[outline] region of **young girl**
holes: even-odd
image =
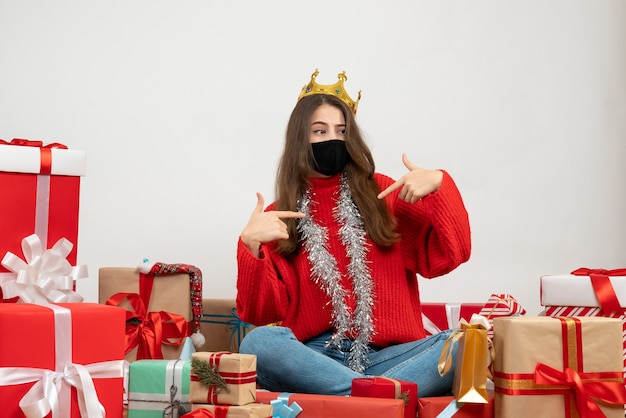
[[[441,377],[437,369],[438,360],[449,331],[426,338],[422,322],[417,275],[428,278],[444,275],[469,259],[471,246],[468,216],[460,194],[451,177],[445,171],[424,169],[414,166],[404,154],[402,160],[408,172],[397,181],[376,172],[373,158],[360,133],[354,117],[357,105],[343,90],[344,73],[340,74],[338,83],[329,87],[315,83],[316,72],[303,90],[289,120],[284,148],[277,175],[276,201],[264,210],[264,197],[257,192],[257,204],[238,241],[237,311],[242,320],[257,325],[243,340],[239,352],[257,355],[258,384],[271,391],[345,395],[350,393],[352,379],[366,376],[383,376],[418,383],[420,397],[450,393],[453,372]]]

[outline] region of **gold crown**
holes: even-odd
[[[319,72],[316,68],[316,71],[312,74],[310,82],[303,87],[298,99],[298,101],[303,97],[314,94],[327,94],[336,96],[344,102],[351,110],[353,114],[356,114],[359,101],[361,97],[361,91],[358,92],[357,101],[352,100],[345,90],[343,85],[347,78],[345,71],[338,74],[338,80],[335,84],[329,85],[319,85],[315,80]]]

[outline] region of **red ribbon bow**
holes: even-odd
[[[40,148],[40,174],[51,174],[52,162],[52,158],[51,149],[67,149],[66,145],[58,143],[51,143],[45,146],[42,141],[36,140],[26,140],[28,139],[13,138],[10,142],[0,139],[0,144],[6,145],[27,146]]]
[[[597,269],[590,269],[582,267],[571,272],[572,275],[583,276],[589,276],[595,293],[601,308],[604,314],[608,315],[614,312],[622,313],[625,310],[621,306],[620,302],[610,281],[609,276],[626,276],[626,268],[615,269],[611,270]]]
[[[129,353],[133,348],[138,347],[136,360],[145,359],[163,359],[162,344],[180,345],[188,334],[188,323],[184,316],[163,311],[157,312],[148,312],[145,304],[140,295],[133,293],[116,293],[106,301],[106,305],[119,306],[125,299],[129,301],[134,311],[126,311],[126,317],[125,354]]]
[[[213,405],[214,413],[204,408],[198,408],[188,413],[184,414],[181,418],[226,418],[228,413],[228,406],[223,406]]]
[[[574,392],[577,410],[581,418],[594,418],[606,417],[594,399],[610,404],[622,404],[626,403],[626,389],[623,382],[607,382],[598,381],[594,373],[579,373],[575,370],[570,368],[560,371],[542,363],[538,363],[535,369],[534,382],[539,385],[558,386],[564,386],[570,391]]]

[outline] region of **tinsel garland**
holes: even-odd
[[[333,309],[332,314],[334,332],[326,346],[340,348],[343,341],[347,340],[347,333],[352,332],[356,336],[351,345],[347,363],[350,368],[362,374],[368,362],[368,346],[374,333],[372,317],[373,297],[373,286],[367,258],[367,249],[364,225],[360,214],[352,198],[345,173],[340,179],[340,191],[333,214],[340,227],[339,233],[349,261],[347,272],[351,279],[356,300],[354,315],[350,313],[345,301],[346,291],[341,285],[341,277],[336,260],[328,250],[328,230],[313,221],[310,211],[312,200],[309,189],[298,202],[298,211],[304,213],[305,217],[300,219],[298,227],[311,267],[311,278],[329,297]]]

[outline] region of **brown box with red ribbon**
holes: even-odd
[[[104,267],[99,270],[99,303],[127,308],[126,349],[126,359],[131,362],[140,359],[179,359],[185,339],[199,328],[199,320],[202,314],[202,277],[198,269],[188,265],[155,263],[151,271],[144,273],[137,268],[125,267]],[[156,274],[162,270],[172,274]]]
[[[224,352],[194,352],[191,357],[190,390],[189,400],[193,404],[244,405],[256,402],[257,359],[255,355]]]
[[[624,386],[622,351],[622,325],[619,319],[595,317],[555,318],[543,316],[522,316],[494,319],[494,341],[496,357],[494,361],[495,417],[507,418],[528,417],[538,418],[581,417],[591,417],[624,418],[623,405],[626,401],[626,390]]]
[[[352,379],[351,396],[360,397],[370,397],[399,399],[403,400],[405,404],[405,418],[415,418],[417,410],[418,387],[416,383],[384,377],[369,377]]]
[[[72,266],[76,265],[78,244],[80,177],[86,175],[86,155],[85,151],[69,150],[65,145],[57,143],[45,144],[41,141],[18,139],[7,141],[0,139],[0,188],[3,193],[3,201],[0,207],[0,260],[8,252],[18,255],[22,254],[21,244],[23,239],[36,233],[45,248],[52,248],[55,243],[64,237],[74,245],[67,257]],[[14,274],[0,265],[0,283],[14,279]]]
[[[608,270],[604,269],[579,268],[568,274],[552,275],[545,275],[540,278],[540,285],[541,303],[545,308],[545,315],[554,317],[563,316],[569,317],[578,316],[619,318],[622,322],[624,355],[624,372],[626,377],[626,268]]]

